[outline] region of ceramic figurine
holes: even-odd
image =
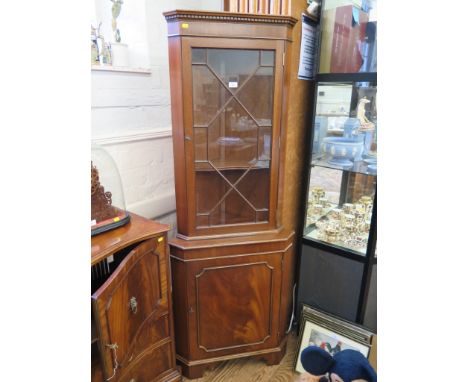
[[[373,123],[366,117],[365,112],[365,105],[371,102],[365,97],[363,97],[359,100],[357,108],[357,117],[361,124],[361,128],[360,129],[361,131],[370,130],[374,130],[375,128],[375,124]]]

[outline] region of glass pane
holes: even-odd
[[[219,168],[232,167],[247,167],[255,164],[257,160],[257,126],[244,109],[238,102],[233,99],[222,112],[208,128],[208,142],[209,146],[208,155],[208,159]]]
[[[274,66],[274,51],[261,51],[261,66]]]
[[[200,165],[196,174],[197,227],[217,225],[261,222],[268,218],[269,190],[269,169],[239,170],[208,171],[208,166],[203,171]]]
[[[319,84],[317,93],[316,116],[314,122],[313,147],[312,163],[316,165],[373,175],[377,174],[377,87],[369,83],[356,82],[351,84],[344,84],[336,83],[331,85]]]
[[[205,166],[205,170],[197,170],[195,174],[195,195],[197,214],[209,214],[221,200],[226,193],[230,188],[229,186],[221,176],[209,166]]]
[[[229,88],[234,92],[244,83],[249,76],[253,74],[258,67],[260,62],[260,51],[256,50],[219,49],[207,49],[208,55],[208,64]]]
[[[339,0],[326,0],[324,4],[324,8],[321,19],[322,27],[322,32],[320,52],[320,73],[345,73],[368,72],[377,72],[377,0],[371,0],[363,2],[347,2],[349,5],[342,5],[346,2]]]
[[[323,167],[313,166],[310,172],[310,178],[306,221],[305,236],[310,238],[355,251],[360,254],[365,255],[367,250],[367,245],[371,221],[376,183],[376,176],[347,172]]]
[[[256,217],[255,210],[251,208],[247,202],[235,191],[229,193],[225,200],[210,214],[210,225],[238,224],[241,223],[250,223],[255,222]]]
[[[269,211],[267,210],[265,211],[257,211],[257,222],[267,222],[269,219]]]
[[[269,169],[255,168],[257,169],[252,169],[242,177],[236,187],[237,189],[257,211],[268,210],[269,206]]]
[[[208,125],[227,101],[232,97],[228,90],[224,87],[208,68],[206,65],[192,65],[193,85],[193,110],[194,126],[204,126]]]
[[[192,63],[201,63],[205,64],[206,62],[206,49],[194,48],[192,50]]]
[[[198,161],[207,161],[207,129],[203,127],[201,128],[194,128],[194,142],[195,160]]]
[[[269,161],[271,157],[271,127],[260,127],[259,130],[258,148],[258,152],[259,156],[258,157],[259,161]],[[269,167],[269,162],[264,163],[258,163],[264,167]]]
[[[193,49],[192,54],[194,121],[195,187],[196,207],[196,227],[210,227],[218,225],[255,223],[268,221],[269,213],[270,173],[274,79],[273,67],[269,66],[274,64],[274,51],[222,49],[206,49],[207,64],[203,64],[205,49]],[[260,57],[264,66],[260,67]]]
[[[209,225],[209,215],[197,215],[196,220],[196,226],[199,227],[208,227]]]
[[[271,126],[274,84],[273,75],[273,67],[261,67],[256,72],[254,76],[239,90],[238,97],[243,105],[255,119],[258,125],[263,126]]]

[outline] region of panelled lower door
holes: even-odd
[[[106,379],[114,376],[115,380],[119,380],[119,374],[128,374],[127,370],[134,370],[136,365],[147,362],[142,361],[152,355],[147,353],[157,345],[162,346],[169,341],[170,333],[166,271],[166,265],[164,241],[158,243],[157,239],[150,239],[139,245],[130,252],[107,281],[98,290],[92,297],[93,308],[100,339],[99,343],[103,361]],[[170,362],[170,346],[166,346],[168,353],[165,358]],[[154,370],[152,376],[144,379],[149,381],[155,377],[158,370]],[[167,370],[171,365],[161,365],[161,371]]]
[[[191,353],[194,359],[203,359],[270,348],[277,346],[278,338],[278,322],[280,301],[281,279],[281,266],[282,252],[276,252],[262,255],[242,256],[195,261],[190,263],[189,268],[187,285],[189,292],[189,334],[192,348]]]
[[[280,120],[281,119],[284,42],[272,40],[193,38],[185,37],[182,43],[184,90],[184,122],[188,196],[190,229],[193,234],[204,235],[263,230],[275,227],[276,221]]]

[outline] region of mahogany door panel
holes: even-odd
[[[99,333],[101,352],[103,356],[105,374],[109,378],[113,373],[115,358],[120,365],[124,367],[139,356],[149,345],[169,335],[169,329],[167,320],[168,308],[167,283],[165,272],[166,262],[164,254],[165,248],[164,244],[157,248],[158,243],[155,238],[144,242],[132,250],[122,262],[107,281],[100,287],[92,297],[94,315]],[[108,346],[113,344],[118,346],[113,350]]]
[[[137,360],[134,364],[125,371],[117,381],[120,382],[150,382],[163,379],[161,374],[173,372],[171,350],[171,344],[170,340],[168,340],[161,345],[152,348],[143,354],[141,358]]]
[[[280,300],[279,292],[281,285],[281,264],[282,252],[257,256],[244,256],[192,262],[188,266],[188,282],[187,287],[189,294],[188,300],[191,353],[197,358],[208,358],[245,351],[252,351],[276,346],[278,331],[278,316]]]

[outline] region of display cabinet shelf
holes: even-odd
[[[247,166],[246,167],[245,162],[238,162],[232,161],[228,163],[218,161],[208,162],[195,162],[195,171],[215,171],[220,170],[218,171],[231,170],[257,170],[268,169],[270,164],[269,159],[264,161],[258,161],[254,164]]]
[[[338,165],[331,164],[324,159],[320,158],[313,158],[310,166],[317,166],[326,168],[339,170],[346,171],[363,174],[368,175],[376,175],[377,173],[376,164],[376,160],[373,160],[354,162],[351,168]]]

